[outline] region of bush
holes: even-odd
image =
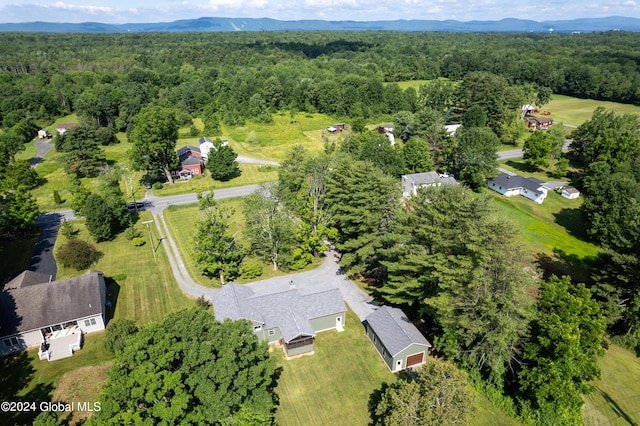
[[[79,230],[75,228],[72,224],[64,219],[63,222],[60,227],[60,233],[69,240],[74,239],[76,238],[79,232]]]
[[[59,193],[57,190],[54,190],[53,193],[53,198],[55,203],[58,204],[62,204],[63,202]]]
[[[163,184],[160,182],[154,182],[152,186],[153,189],[158,190],[162,189],[163,188]]]
[[[255,261],[247,261],[249,262],[244,262],[240,268],[240,273],[242,278],[247,279],[252,279],[261,276],[263,272],[263,268],[261,264]]]
[[[116,319],[110,321],[106,328],[105,335],[105,346],[110,352],[115,353],[122,351],[126,345],[126,339],[139,331],[137,325],[131,319]]]
[[[145,244],[145,240],[143,238],[139,237],[136,237],[131,240],[131,241],[133,245],[137,247],[141,246]]]
[[[59,261],[64,267],[72,267],[79,271],[80,270],[88,268],[91,264],[97,261],[103,255],[93,245],[85,241],[77,239],[71,239],[59,248],[56,254],[57,261]]]

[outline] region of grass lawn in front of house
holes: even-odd
[[[550,190],[541,206],[522,196],[505,197],[489,189],[485,191],[493,197],[493,204],[497,209],[500,216],[512,221],[519,231],[518,238],[522,243],[525,251],[536,257],[543,267],[548,273],[563,274],[571,274],[578,282],[586,279],[588,262],[596,257],[598,250],[597,246],[586,241],[584,226],[579,208],[582,202],[582,198],[571,200],[567,199]]]
[[[213,180],[209,174],[202,176],[195,177],[187,181],[175,180],[173,185],[164,183],[162,189],[158,190],[153,190],[154,195],[163,196],[207,191],[233,187],[249,185],[277,181],[278,177],[278,167],[269,165],[252,164],[240,163],[239,167],[242,172],[240,176],[224,182]]]
[[[594,111],[597,107],[601,106],[610,111],[613,110],[618,115],[627,113],[640,114],[640,106],[604,101],[588,99],[583,99],[562,95],[554,94],[549,103],[539,108],[551,112],[550,117],[556,122],[561,122],[566,125],[578,126],[586,121],[590,120]]]
[[[135,247],[121,233],[114,240],[95,244],[89,235],[83,221],[72,221],[73,225],[80,230],[78,237],[95,245],[103,255],[97,264],[91,266],[92,269],[103,271],[107,280],[109,297],[114,305],[110,309],[114,318],[127,318],[135,321],[140,325],[152,320],[159,321],[168,314],[193,305],[192,300],[183,294],[174,279],[163,245],[158,246],[156,253],[157,260],[154,260],[147,229],[141,222],[153,219],[151,213],[146,211],[140,213],[140,218],[136,226],[142,233],[142,237],[146,242],[143,246]],[[58,279],[80,275],[84,272],[58,265]],[[159,234],[153,222],[150,227],[156,247],[160,243]],[[59,235],[53,252],[66,241],[65,236]]]
[[[186,268],[193,280],[200,284],[211,287],[219,287],[220,283],[217,277],[210,278],[203,275],[197,265],[193,248],[193,235],[198,217],[199,210],[197,204],[170,206],[164,210],[164,217],[173,238],[177,245]],[[230,220],[229,233],[235,235],[237,242],[246,247],[250,244],[244,233],[245,221],[243,213],[243,198],[233,198],[229,199],[219,200],[220,205],[233,209],[234,213]],[[243,283],[285,275],[292,272],[283,270],[273,271],[272,265],[264,262],[253,256],[247,256],[244,261],[255,261],[262,264],[262,275],[254,279],[244,279],[240,277],[235,278],[234,282]],[[320,258],[297,273],[315,268],[322,262],[324,258]]]
[[[603,425],[640,425],[640,359],[628,350],[615,345],[611,345],[604,357],[600,358],[601,378],[595,381],[596,390],[585,397],[585,405],[583,417],[584,424],[588,426]]]

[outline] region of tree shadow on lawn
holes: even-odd
[[[522,161],[507,160],[504,164],[520,172],[525,173],[534,173],[540,171],[535,167],[533,167]]]
[[[578,208],[563,208],[558,212],[553,214],[556,223],[566,229],[569,234],[583,241],[588,241],[581,210]]]
[[[571,276],[572,281],[586,283],[590,281],[590,273],[592,266],[595,261],[595,257],[581,257],[575,254],[568,254],[562,250],[554,249],[554,257],[544,253],[535,254],[536,262],[542,270],[544,279],[548,279],[552,275],[560,276],[567,275]]]
[[[598,390],[614,413],[623,419],[631,425],[638,426],[638,423],[633,420],[617,403],[614,399],[609,396],[609,394],[599,389]]]
[[[31,424],[36,416],[40,413],[40,404],[51,400],[51,395],[53,391],[53,384],[39,384],[25,394],[18,396],[19,393],[29,385],[35,373],[35,369],[33,365],[34,359],[30,357],[28,352],[22,351],[20,353],[2,358],[0,358],[0,401],[13,402],[23,401],[35,404],[35,410],[33,405],[28,405],[29,410],[21,411],[0,411],[0,424],[8,425],[11,424]]]

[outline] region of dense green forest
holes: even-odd
[[[101,242],[126,229],[135,238],[119,184],[120,172],[108,163],[101,147],[120,142],[116,134],[123,131],[131,145],[130,165],[161,180],[175,164],[178,127],[191,126],[190,136],[219,136],[222,126],[272,122],[275,113],[322,113],[348,124],[348,131],[335,144],[325,140],[324,153],[311,153],[298,146],[291,147],[278,172],[279,180],[243,200],[249,253],[279,268],[298,270],[315,261],[326,248],[326,239],[337,245],[345,273],[368,284],[380,301],[402,307],[412,318],[426,323],[435,351],[467,371],[476,385],[511,415],[527,423],[581,424],[582,396],[592,390],[606,332],[640,353],[639,290],[640,121],[633,115],[620,116],[600,109],[573,133],[574,142],[568,155],[560,153],[565,134],[558,130],[527,134],[519,107],[528,102],[544,105],[554,93],[640,105],[640,34],[620,32],[584,34],[494,34],[355,32],[287,32],[277,33],[71,34],[0,34],[0,192],[0,233],[11,236],[31,227],[39,211],[29,191],[41,183],[36,172],[16,156],[44,125],[74,112],[81,124],[54,141],[72,186],[69,206],[86,217],[91,237]],[[513,239],[517,231],[482,191],[487,177],[494,176],[499,143],[520,144],[525,138],[526,160],[532,170],[553,164],[558,178],[569,179],[582,191],[585,234],[603,250],[583,274],[586,283],[545,273]],[[196,228],[203,235],[217,235],[200,248],[218,256],[198,255],[206,274],[232,280],[241,273],[242,252],[228,235],[230,213],[204,197],[200,204],[205,221]],[[400,203],[399,178],[404,172],[451,171],[465,185],[426,190]],[[396,144],[377,132],[368,129],[383,119],[393,121]],[[424,80],[417,90],[396,84],[409,80]],[[444,124],[462,123],[457,135],[447,133]],[[86,181],[97,177],[98,184],[87,189]],[[192,123],[202,118],[204,131]]]

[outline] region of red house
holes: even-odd
[[[185,146],[177,150],[179,161],[179,167],[171,171],[172,177],[181,179],[182,180],[188,180],[195,176],[202,175],[204,167],[204,161],[203,161],[200,149],[192,146]]]

